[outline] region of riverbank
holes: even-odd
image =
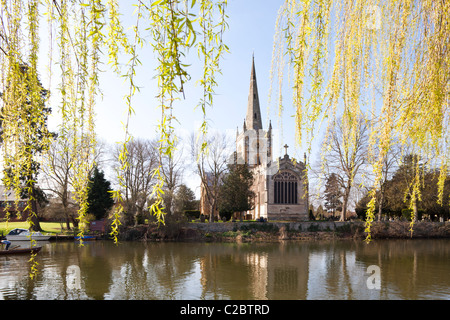
[[[286,240],[302,240],[306,241],[317,240],[362,239],[366,237],[364,222],[360,221],[343,222],[323,221],[310,221],[308,222],[238,222],[216,223],[174,223],[163,226],[139,226],[122,230],[120,234],[121,240],[162,241],[197,241],[234,242],[238,241],[245,242],[262,242]],[[450,238],[450,222],[417,222],[414,226],[414,230],[411,235],[409,221],[387,221],[383,222],[372,222],[372,239],[415,239],[438,238]]]

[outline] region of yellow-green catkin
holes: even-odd
[[[369,160],[373,170],[374,182],[368,186],[371,197],[366,223],[367,240],[371,240],[371,227],[374,217],[377,193],[386,156],[396,141],[414,148],[420,156],[439,159],[440,163],[434,164],[441,169],[438,185],[440,203],[448,164],[449,77],[448,68],[450,48],[449,44],[450,6],[448,1],[428,1],[419,2],[411,0],[397,2],[377,0],[371,1],[327,1],[285,0],[278,13],[273,57],[287,56],[288,76],[294,78],[292,104],[296,117],[297,139],[300,146],[306,144],[309,150],[318,124],[327,119],[326,135],[337,120],[341,119],[344,130],[341,144],[348,150],[352,148],[357,137],[358,119],[363,115],[370,123],[369,147]],[[271,78],[281,83],[285,67],[273,64]],[[414,179],[414,199],[420,199],[420,179]],[[281,111],[283,103],[277,102],[278,107]],[[411,222],[411,232],[414,224],[414,218]]]
[[[159,125],[160,139],[159,149],[160,157],[173,155],[176,139],[174,128],[176,119],[173,110],[177,101],[184,96],[184,85],[190,78],[188,67],[184,59],[190,48],[197,47],[204,69],[204,74],[199,81],[205,91],[199,104],[205,117],[201,129],[205,134],[207,130],[206,112],[213,104],[214,89],[217,85],[216,77],[220,72],[219,61],[228,49],[222,40],[227,25],[226,0],[203,0],[199,1],[177,0],[154,1],[147,4],[141,1],[136,2],[138,23],[127,32],[120,20],[120,9],[118,0],[84,0],[80,1],[64,0],[26,1],[2,0],[2,22],[7,34],[0,40],[3,53],[1,60],[2,87],[4,104],[2,109],[4,164],[18,164],[11,167],[11,178],[6,180],[9,187],[19,191],[20,181],[19,176],[26,170],[31,170],[29,155],[20,146],[21,141],[17,137],[33,129],[29,122],[21,122],[16,119],[26,119],[22,110],[13,107],[23,102],[25,82],[31,89],[30,98],[32,107],[27,110],[35,115],[29,118],[41,122],[36,106],[41,103],[37,83],[40,49],[40,19],[46,17],[49,37],[49,68],[52,77],[47,83],[56,83],[52,96],[57,99],[57,107],[52,106],[53,112],[59,113],[61,120],[58,139],[66,140],[71,147],[74,180],[73,185],[74,197],[79,206],[80,236],[85,232],[87,205],[86,199],[89,174],[95,164],[93,156],[96,144],[95,127],[95,101],[101,96],[99,78],[102,61],[107,61],[112,70],[129,81],[130,90],[125,99],[127,118],[125,126],[125,137],[120,158],[121,166],[125,168],[127,164],[126,144],[130,139],[128,120],[133,113],[132,98],[139,88],[134,80],[140,63],[138,51],[144,42],[139,25],[139,20],[145,20],[145,37],[150,36],[150,44],[157,57],[156,74],[158,81],[158,97],[161,120]],[[157,168],[154,173],[160,183],[155,184],[156,205],[152,208],[159,220],[163,221],[162,200],[164,181]],[[114,193],[119,210],[114,214],[112,235],[116,241],[121,212],[121,204],[124,200],[117,189]],[[30,82],[21,81],[20,66],[24,61],[29,64]],[[121,62],[122,56],[127,63],[123,66]]]

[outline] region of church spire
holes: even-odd
[[[257,130],[262,129],[262,124],[260,108],[258,93],[257,87],[256,74],[255,70],[254,55],[252,58],[252,67],[251,71],[250,84],[248,100],[247,112],[246,119],[246,125],[247,129],[252,129]]]

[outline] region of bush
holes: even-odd
[[[184,214],[187,218],[190,222],[190,220],[199,219],[200,215],[200,211],[198,210],[186,210],[185,209]]]
[[[143,224],[148,224],[148,216],[149,218],[148,212],[145,212],[137,214],[136,219],[136,221],[138,225]]]
[[[362,207],[357,207],[356,206],[355,211],[357,215],[358,219],[362,220],[366,220],[366,217],[367,207],[361,208]]]
[[[237,231],[227,231],[223,233],[222,236],[225,237],[237,237],[238,233]]]
[[[222,211],[220,212],[221,220],[225,222],[230,220],[233,213],[231,212],[226,212]]]
[[[402,209],[401,214],[402,212],[402,217],[409,221],[410,221],[412,217],[413,211],[412,209]],[[417,217],[414,217],[418,220],[421,220],[423,214],[423,210],[418,210]]]

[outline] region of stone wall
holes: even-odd
[[[308,231],[312,230],[317,231],[333,231],[340,227],[350,224],[363,224],[363,222],[347,222],[349,221],[342,222],[328,221],[324,222],[320,221],[306,221],[304,222],[240,222],[230,223],[232,222],[224,223],[192,223],[188,225],[188,228],[206,232],[224,232],[236,230],[240,229],[241,226],[245,225],[270,223],[276,225],[280,229],[284,227],[289,230]]]
[[[119,237],[123,240],[144,240],[149,241],[180,240],[195,240],[200,241],[223,240],[222,234],[230,231],[237,236],[242,233],[262,232],[262,240],[321,240],[350,238],[355,239],[362,239],[366,237],[363,221],[344,222],[330,221],[306,221],[302,222],[243,222],[211,223],[186,223],[162,226],[146,226],[130,227],[120,232]],[[372,239],[411,239],[409,221],[396,221],[394,222],[374,222],[372,226]],[[445,222],[419,222],[415,224],[412,238],[450,238],[450,221]],[[258,240],[258,237],[254,238],[245,234],[248,242],[252,239]]]
[[[305,209],[306,205],[303,200],[298,205],[290,204],[270,204],[269,206],[268,219],[272,221],[275,220],[300,221],[304,221],[309,220],[309,215]]]

